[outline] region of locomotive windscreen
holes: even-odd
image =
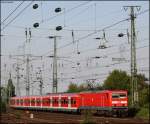
[[[112,93],[112,98],[124,98],[128,96],[124,93]]]

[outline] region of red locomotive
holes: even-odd
[[[94,110],[98,112],[98,113],[102,113],[109,114],[116,113],[120,115],[120,113],[127,113],[128,107],[128,102],[127,91],[121,90],[114,90],[116,91],[110,90],[103,90],[105,91],[91,92],[71,93],[62,93],[52,94],[41,96],[30,96],[16,97],[12,97],[10,100],[10,107],[23,109],[42,110],[61,111],[65,111],[80,112],[87,109]]]

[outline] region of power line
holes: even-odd
[[[19,14],[20,16],[31,4],[35,1],[32,1],[23,9],[10,21],[1,29],[1,31],[5,29],[7,26],[8,28],[8,25],[12,23],[18,16],[19,18]]]
[[[89,5],[89,6],[83,9],[76,14],[70,17],[72,18],[68,19],[69,21],[73,19],[74,16],[75,18],[81,14],[82,13],[83,13],[89,9],[92,5]]]
[[[115,54],[120,52],[113,52],[115,53],[106,54],[105,56]],[[136,48],[139,49],[144,48],[149,46],[143,46],[141,47]],[[137,60],[143,60],[145,58],[140,59],[142,58],[138,58]],[[109,65],[105,65],[104,67],[112,65],[113,65],[115,64],[111,64]],[[75,63],[77,62],[71,61],[71,63]],[[129,52],[129,50],[124,51],[127,52]],[[129,62],[131,61],[127,61],[127,63]],[[85,61],[87,60],[82,60]],[[62,60],[64,60],[63,58]],[[67,61],[66,59],[65,61]],[[81,63],[81,60],[80,61]],[[70,62],[70,61],[69,60],[69,62]],[[125,63],[126,63],[126,62],[125,61]],[[118,63],[117,62],[117,64],[118,64]],[[120,64],[120,63],[119,62],[119,64]],[[96,67],[97,69],[97,66]],[[95,67],[94,66],[94,68],[95,68]],[[87,68],[86,67],[86,69],[87,69]],[[85,69],[84,68],[84,70],[85,70]],[[76,73],[77,73],[77,72],[76,71]]]
[[[87,49],[79,52],[83,53],[86,52],[86,53],[90,51],[94,51],[98,49],[96,48],[90,48],[92,49]],[[117,45],[112,45],[109,47],[107,48],[117,47],[121,45],[122,45],[124,44],[121,44]],[[67,54],[71,55],[75,53],[73,52],[69,52],[64,55],[69,55]],[[147,39],[142,39],[138,41],[143,41],[149,40],[149,38]],[[126,45],[128,45],[128,43],[123,43]],[[138,43],[140,42],[136,42]]]
[[[92,0],[88,1],[87,1],[72,8],[65,11],[65,14],[70,12],[74,10],[75,9],[76,9],[90,2]],[[64,12],[60,13],[56,15],[42,21],[39,23],[41,24],[45,22],[49,21],[59,16],[60,15],[64,14]]]
[[[82,40],[92,35],[104,30],[108,29],[117,25],[123,22],[131,20],[129,19],[131,18],[128,18],[121,20],[108,26],[104,27],[103,29],[97,30],[94,32],[90,33],[85,36],[81,37],[78,39],[74,41],[74,43],[78,42],[81,40]],[[56,49],[61,49],[71,45],[73,44],[73,42],[71,42],[69,43],[64,45]],[[143,13],[139,14],[137,14],[137,16],[142,14],[148,11],[149,10],[145,10]],[[45,55],[52,51],[52,50],[48,52],[42,55]]]
[[[98,69],[103,68],[109,68],[116,65],[125,64],[129,63],[131,61],[127,61],[123,62],[118,62],[109,64],[102,66],[96,66],[88,68],[87,67],[79,71],[81,72],[85,71],[84,72],[87,70],[88,72],[89,68],[91,70],[97,68],[95,69],[100,68]],[[139,58],[136,60],[140,60],[149,59],[145,57],[146,58],[142,57],[144,58]],[[70,74],[75,74],[80,72],[73,72]]]
[[[114,53],[110,53],[103,55],[106,56],[116,54],[121,52],[112,52]],[[142,46],[135,49],[139,49],[144,48],[149,46]],[[130,49],[129,49],[124,52],[129,52]],[[86,61],[87,60],[83,60],[81,61],[80,59],[80,62]],[[73,61],[72,62],[73,64]],[[74,63],[75,63],[75,62],[74,61]]]
[[[1,22],[3,23],[16,11],[24,2],[25,1],[22,1],[10,14]]]
[[[90,36],[94,34],[107,29],[112,27],[125,21],[128,21],[129,19],[130,18],[125,18],[127,19],[124,19],[115,23],[114,23],[111,25],[107,26],[102,29],[98,30],[88,34],[88,35],[81,37],[78,39],[74,41],[74,43],[78,42],[81,40],[85,39]],[[71,42],[69,43],[64,45],[56,49],[61,49],[71,45],[73,44],[73,42]],[[47,54],[50,52],[45,53]],[[51,49],[51,51],[52,51],[52,50]],[[44,53],[44,55],[45,55],[45,54]]]
[[[141,15],[149,11],[149,9],[147,9],[143,11],[135,15],[137,16]]]

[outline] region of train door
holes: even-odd
[[[68,108],[71,108],[71,97],[69,95],[68,100]]]
[[[52,97],[50,95],[50,107],[52,107]]]

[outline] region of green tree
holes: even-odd
[[[15,96],[15,88],[13,84],[11,77],[8,81],[7,88],[7,103],[9,100],[9,98]]]
[[[0,108],[1,112],[6,112],[6,108],[7,98],[7,91],[6,87],[0,87],[1,92],[0,90],[1,94],[0,99]]]
[[[1,100],[4,102],[8,101],[7,100],[7,88],[5,87],[0,87],[1,93]]]
[[[112,71],[104,82],[103,87],[106,89],[111,89],[122,90],[126,90],[130,91],[130,76],[124,71],[119,70],[116,70]]]
[[[86,91],[87,90],[87,86],[83,83],[79,85],[78,88],[80,92],[82,91]]]
[[[68,93],[79,92],[79,88],[78,88],[77,84],[71,83],[69,86],[67,91]]]

